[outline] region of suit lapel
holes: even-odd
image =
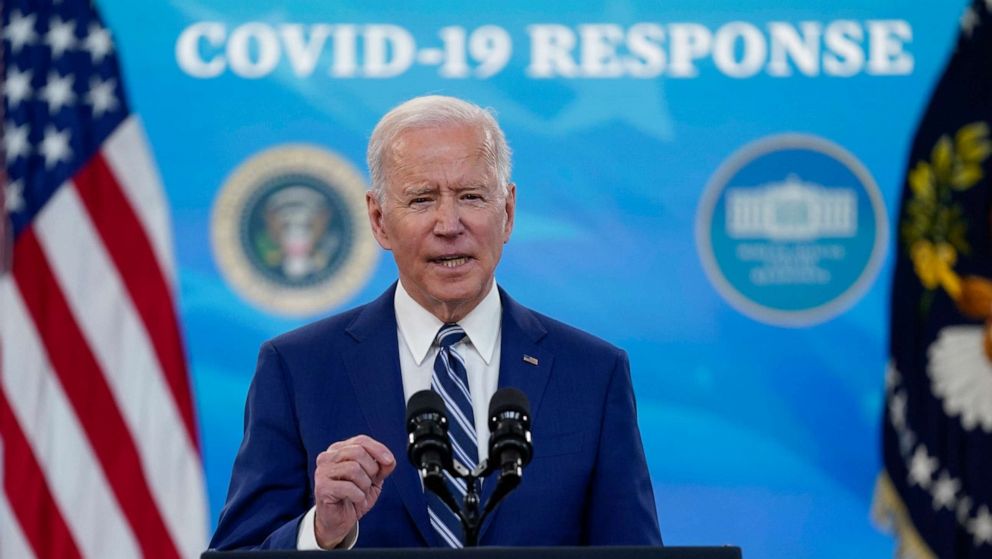
[[[407,436],[405,428],[405,401],[398,352],[397,329],[394,306],[395,285],[367,306],[346,330],[357,341],[343,358],[360,408],[370,428],[370,436],[386,445],[399,463],[385,484],[386,490],[391,486],[397,491],[421,534],[430,546],[438,545],[436,534],[429,522],[426,502],[418,473],[407,460]]]
[[[536,417],[541,411],[541,404],[553,364],[554,354],[550,349],[539,345],[547,332],[531,311],[518,304],[500,288],[502,311],[499,388],[512,387],[519,389],[526,394],[530,405],[532,417]],[[485,481],[482,493],[482,503],[485,504],[491,496],[496,484],[496,475],[488,475]],[[498,506],[484,521],[480,531],[480,540],[502,508]]]

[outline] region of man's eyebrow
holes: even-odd
[[[427,184],[422,184],[418,185],[412,185],[407,187],[403,189],[402,194],[405,196],[414,196],[433,193],[436,192],[436,188],[434,186]]]
[[[460,185],[454,186],[452,189],[458,192],[468,191],[473,190],[485,190],[490,188],[490,185],[484,182],[478,183],[471,183]]]

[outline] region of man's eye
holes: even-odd
[[[410,203],[414,205],[429,203],[431,199],[427,197],[418,197],[413,199],[412,199]]]
[[[479,194],[472,193],[468,193],[463,195],[463,199],[468,200],[481,200],[484,198]]]

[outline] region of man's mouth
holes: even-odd
[[[468,262],[469,258],[465,256],[443,256],[445,257],[440,257],[433,260],[436,263],[448,268],[454,268],[462,265]]]

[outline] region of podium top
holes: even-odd
[[[713,547],[484,547],[461,549],[434,548],[372,549],[354,549],[346,552],[349,558],[362,559],[434,559],[439,557],[449,559],[727,559],[742,559],[741,548],[732,546]],[[327,553],[338,553],[342,552],[279,550],[275,551],[208,551],[201,554],[201,559],[301,559],[311,557],[323,557]]]

